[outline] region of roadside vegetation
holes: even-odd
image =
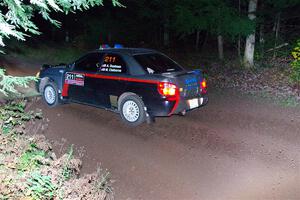
[[[10,41],[9,47],[6,50],[7,56],[16,59],[20,60],[23,62],[32,62],[44,64],[55,64],[64,63],[68,64],[74,61],[85,53],[90,49],[83,48],[76,45],[71,44],[63,43],[59,45],[50,42],[42,44],[34,45],[30,45],[29,43],[23,42],[21,43],[17,41]]]
[[[42,134],[28,134],[26,130],[26,124],[30,121],[36,121],[42,119],[42,113],[39,111],[26,111],[26,100],[18,100],[16,101],[10,101],[5,104],[0,104],[0,126],[1,130],[0,137],[0,200],[16,199],[29,200],[81,199],[92,200],[106,200],[113,199],[113,190],[109,172],[98,167],[97,172],[79,177],[82,163],[81,160],[74,157],[74,149],[72,145],[67,152],[58,158],[53,151],[51,145]]]

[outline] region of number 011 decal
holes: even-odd
[[[73,73],[66,73],[65,80],[65,84],[76,85],[80,86],[84,86],[84,76],[83,74]]]

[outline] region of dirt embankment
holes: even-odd
[[[58,157],[53,151],[51,145],[44,135],[40,135],[45,125],[44,121],[40,112],[25,111],[26,102],[22,101],[12,102],[0,105],[0,195],[0,199],[43,200],[73,199],[100,200],[107,200],[113,198],[113,192],[109,172],[98,167],[97,172],[91,174],[87,174],[79,178],[82,163],[80,159],[74,157],[72,144],[69,148],[68,152]]]

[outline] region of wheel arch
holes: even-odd
[[[38,89],[39,91],[38,92],[42,93],[44,88],[48,82],[54,82],[54,80],[48,77],[43,77],[45,78],[41,78],[40,81]]]

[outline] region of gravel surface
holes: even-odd
[[[116,181],[115,185],[116,199],[176,200],[217,199],[290,199],[295,200],[300,198],[299,186],[300,182],[300,113],[299,109],[277,107],[251,97],[245,97],[229,90],[222,93],[210,91],[210,103],[205,107],[189,113],[185,117],[175,116],[168,118],[158,118],[156,123],[149,125],[145,124],[136,128],[130,128],[123,125],[118,115],[110,112],[82,105],[70,104],[60,106],[56,108],[49,108],[39,101],[35,106],[42,109],[45,117],[49,120],[45,133],[48,138],[55,140],[63,138],[66,144],[73,144],[85,150],[83,171],[88,173],[96,170],[97,164],[102,163],[103,168],[108,168]]]
[[[105,168],[110,170],[115,180],[116,199],[135,200],[139,199],[152,200],[192,200],[247,199],[251,200],[282,199],[296,200],[300,199],[299,187],[300,183],[300,108],[289,108],[275,106],[247,95],[233,92],[233,89],[222,89],[222,93],[214,91],[210,85],[210,101],[207,106],[189,113],[185,117],[175,116],[168,118],[158,118],[155,124],[149,125],[145,124],[134,129],[124,126],[117,114],[87,106],[72,104],[63,105],[56,108],[49,108],[39,100],[32,108],[42,108],[47,124],[44,132],[48,138],[61,142],[56,149],[73,144],[84,153],[83,162],[83,172],[89,173],[95,171],[99,162]],[[21,69],[21,74],[30,74],[22,71],[30,69],[32,75],[37,67],[31,68],[27,65],[28,68]],[[19,69],[10,68],[13,74],[20,74]],[[284,77],[280,80],[286,81]]]

